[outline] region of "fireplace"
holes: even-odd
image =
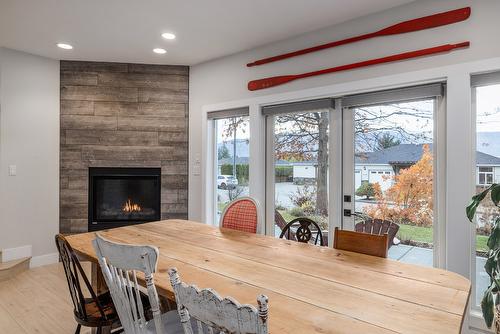
[[[89,202],[88,230],[93,231],[116,227],[143,223],[153,221],[160,220],[161,168],[89,168]]]

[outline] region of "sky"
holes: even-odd
[[[500,84],[498,85],[493,85],[476,88],[476,101],[477,117],[476,121],[477,127],[477,132],[500,132]]]

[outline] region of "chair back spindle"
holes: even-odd
[[[159,253],[157,247],[149,246],[129,245],[112,242],[96,233],[96,239],[92,242],[107,285],[109,289],[119,317],[126,333],[141,334],[148,332],[146,327],[147,323],[144,313],[144,308],[140,294],[140,289],[137,278],[137,272],[143,273],[146,284],[147,292],[153,316],[154,326],[156,330],[156,334],[165,334],[161,318],[158,295],[154,283],[153,274],[156,270]]]
[[[90,294],[90,297],[96,306],[101,317],[105,320],[107,320],[107,316],[104,311],[104,309],[96,295],[80,263],[72,248],[66,239],[62,234],[55,235],[55,241],[64,270],[68,285],[72,302],[74,307],[74,313],[76,317],[85,321],[89,320],[89,316],[87,313],[86,302],[84,294],[82,290],[81,280]]]
[[[169,271],[170,281],[174,291],[182,326],[185,334],[194,334],[191,318],[195,319],[196,323],[196,330],[198,334],[228,333],[235,334],[268,334],[268,298],[261,294],[257,299],[258,305],[258,309],[251,305],[242,305],[229,296],[223,299],[212,289],[205,289],[201,290],[193,285],[188,285],[182,282],[176,268],[171,268]]]

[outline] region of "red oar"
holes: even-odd
[[[248,82],[248,90],[253,91],[263,89],[287,83],[299,79],[330,73],[337,72],[379,64],[387,63],[429,55],[447,52],[459,48],[469,47],[470,43],[469,41],[456,44],[447,44],[435,47],[413,51],[359,62],[335,67],[316,71],[293,75],[278,76],[255,80]]]
[[[328,43],[292,52],[271,57],[258,60],[246,65],[249,67],[265,64],[305,54],[350,43],[375,37],[399,34],[423,30],[459,22],[463,21],[469,18],[471,11],[471,7],[467,7],[458,9],[402,22],[375,32],[338,41]]]

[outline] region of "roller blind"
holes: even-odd
[[[474,75],[471,76],[471,86],[474,87],[490,85],[496,84],[500,84],[500,72],[492,72],[490,73],[486,73],[482,74]]]
[[[207,119],[212,120],[217,119],[221,119],[235,117],[248,116],[249,114],[249,108],[247,107],[243,107],[239,108],[229,109],[224,110],[209,112],[207,114]]]
[[[276,105],[266,106],[262,108],[262,113],[267,116],[272,115],[276,115],[281,114],[298,112],[322,109],[333,108],[334,106],[334,100],[330,98],[325,99],[320,99],[289,103]]]
[[[395,89],[384,91],[380,91],[353,95],[342,97],[342,107],[354,107],[371,105],[389,103],[404,101],[416,100],[436,97],[444,95],[444,84],[440,83],[432,84]]]

